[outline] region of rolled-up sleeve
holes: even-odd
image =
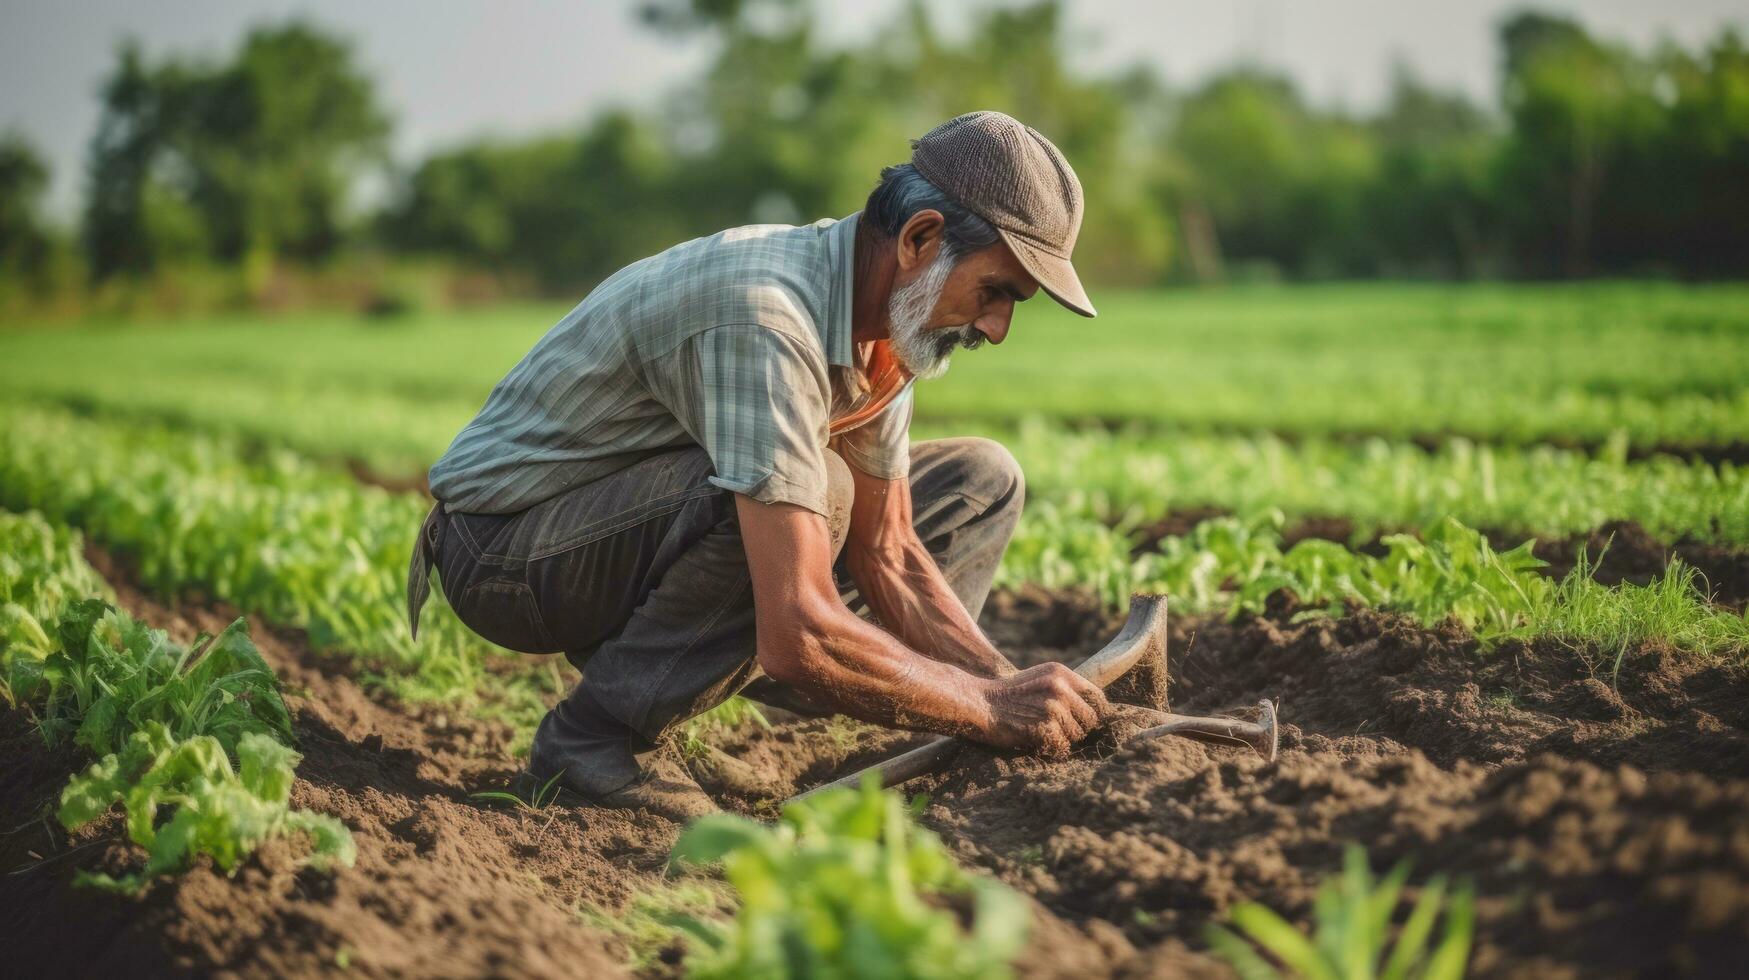
[[[711,458],[715,471],[710,483],[765,503],[789,502],[824,515],[828,512],[827,478],[824,458],[830,390],[817,352],[810,352],[794,334],[755,324],[729,324],[701,331],[668,356],[661,396]]]

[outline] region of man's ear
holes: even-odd
[[[909,272],[925,267],[934,260],[942,244],[945,227],[945,218],[940,212],[932,209],[924,209],[913,215],[901,229],[897,241],[897,261],[900,269]]]

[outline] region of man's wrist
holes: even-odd
[[[995,727],[995,694],[1001,684],[1000,680],[972,675],[968,688],[971,695],[967,736],[980,740]]]

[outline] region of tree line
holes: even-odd
[[[606,110],[570,132],[466,143],[399,166],[387,150],[392,118],[346,41],[302,20],[258,27],[224,60],[148,56],[126,43],[101,88],[102,113],[87,156],[84,204],[76,231],[59,230],[41,216],[47,170],[39,154],[16,135],[0,140],[0,279],[16,290],[52,280],[102,286],[192,266],[224,269],[254,290],[280,270],[419,258],[492,274],[542,292],[571,293],[670,243],[732,225],[841,215],[859,207],[881,166],[904,159],[910,139],[963,110],[999,107],[1047,133],[1077,166],[1089,201],[1077,263],[1105,284],[1262,278],[1679,276],[1728,278],[1749,272],[1749,51],[1733,29],[1692,50],[1668,41],[1643,51],[1596,36],[1571,19],[1523,11],[1499,25],[1500,101],[1488,106],[1426,84],[1401,63],[1384,106],[1368,113],[1312,104],[1289,79],[1260,66],[1238,64],[1186,88],[1172,88],[1146,67],[1101,76],[1078,70],[1059,1],[989,8],[949,37],[916,2],[859,45],[824,43],[817,11],[804,0],[649,0],[639,11],[652,31],[712,38],[709,67],[648,110]],[[389,191],[368,210],[348,203],[366,173]]]

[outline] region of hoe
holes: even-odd
[[[1116,637],[1077,667],[1075,672],[1103,688],[1134,670],[1152,672],[1156,679],[1154,686],[1163,694],[1166,671],[1167,631],[1167,597],[1160,595],[1133,595],[1127,621]],[[1201,717],[1182,715],[1146,707],[1123,706],[1130,715],[1151,726],[1131,736],[1134,740],[1170,734],[1202,741],[1247,745],[1272,762],[1276,757],[1279,737],[1275,704],[1266,698],[1258,703],[1254,720],[1225,717]],[[954,737],[941,737],[885,761],[795,796],[801,800],[834,787],[859,787],[866,773],[878,772],[883,789],[947,768],[965,743]]]

